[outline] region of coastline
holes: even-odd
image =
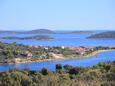
[[[70,59],[77,58],[89,58],[93,56],[95,56],[100,53],[108,51],[113,51],[111,50],[100,50],[93,52],[87,55],[81,56],[71,56],[65,57],[63,56],[59,57],[58,55],[54,55],[56,56],[51,59],[46,59],[32,58],[18,58],[10,59],[9,62],[0,62],[0,64],[17,64],[26,63],[39,62],[51,61],[58,60]]]

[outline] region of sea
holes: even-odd
[[[1,42],[10,43],[15,42],[19,44],[30,45],[35,45],[52,46],[115,46],[115,39],[90,39],[86,38],[93,34],[65,34],[60,33],[56,34],[41,34],[44,35],[50,36],[56,39],[52,40],[2,40],[0,39]],[[26,63],[16,64],[0,64],[0,70],[7,70],[12,68],[23,69],[27,68],[33,70],[39,70],[44,67],[48,68],[50,70],[55,70],[55,65],[57,64],[61,64],[63,65],[68,64],[74,66],[88,67],[91,66],[98,64],[100,62],[110,61],[114,61],[115,59],[115,52],[114,50],[112,51],[108,51],[98,54],[98,55],[86,58],[76,58],[72,59],[58,60],[49,61],[39,62]],[[9,37],[13,36],[18,37],[29,37],[37,35],[42,35],[40,34],[0,34],[0,37]]]

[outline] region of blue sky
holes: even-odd
[[[115,29],[115,0],[0,0],[0,30],[27,30],[44,28],[54,30],[110,30]]]

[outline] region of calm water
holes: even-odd
[[[100,62],[110,61],[114,61],[115,59],[115,51],[107,51],[102,53],[101,53],[96,56],[94,56],[90,58],[80,58],[82,59],[78,58],[73,59],[59,60],[53,61],[39,62],[28,63],[18,64],[0,64],[0,70],[7,70],[11,68],[16,68],[21,69],[28,68],[34,70],[39,70],[44,67],[46,67],[51,70],[55,70],[55,65],[58,64],[63,64],[61,65],[69,64],[73,66],[81,66],[85,67],[92,66]]]
[[[57,39],[53,40],[0,40],[0,41],[10,43],[15,42],[25,44],[36,45],[40,45],[57,46],[91,46],[108,45],[115,45],[115,39],[103,39],[99,40],[95,39],[87,39],[85,38],[91,35],[85,34],[50,34],[50,36],[51,36]],[[59,63],[63,65],[65,64],[69,64],[75,66],[91,66],[96,64],[100,62],[107,61],[111,61],[115,60],[115,51],[107,51],[109,52],[105,52],[91,58],[79,59],[68,59],[60,61],[53,61],[41,62],[37,62],[21,64],[0,64],[0,70],[7,70],[11,68],[17,68],[21,69],[25,68],[29,68],[33,70],[38,70],[44,67],[46,67],[50,69],[50,70],[54,70],[55,68],[55,64],[58,64]],[[0,37],[10,36],[25,37],[29,36],[33,36],[36,34],[0,34]]]
[[[50,34],[50,36],[55,38],[55,40],[0,40],[0,41],[5,42],[12,43],[10,42],[15,42],[25,44],[37,45],[41,45],[56,46],[63,46],[61,45],[66,46],[91,46],[106,45],[115,45],[115,39],[98,39],[100,40],[96,39],[87,39],[85,38],[91,35],[85,34]],[[29,36],[33,36],[36,34],[12,34],[14,35],[10,34],[0,34],[0,37],[10,36],[25,37]]]

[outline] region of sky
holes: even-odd
[[[25,30],[42,29],[61,30],[115,30],[115,0],[0,0],[0,30]]]

